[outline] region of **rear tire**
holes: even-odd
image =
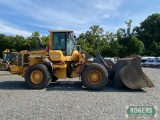
[[[52,78],[50,72],[46,66],[42,64],[35,64],[37,65],[30,66],[27,70],[25,74],[25,83],[26,83],[28,87],[35,89],[42,89],[48,86],[51,82]]]
[[[108,72],[102,65],[95,63],[90,63],[92,64],[88,65],[83,69],[81,77],[82,81],[82,84],[89,89],[98,90],[103,88],[107,85],[108,81]]]
[[[2,63],[2,66],[1,67],[2,71],[7,71],[9,69],[9,65],[6,63]]]

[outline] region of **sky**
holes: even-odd
[[[105,32],[111,32],[115,33],[120,28],[126,28],[125,21],[132,19],[132,27],[139,26],[141,22],[145,20],[149,15],[156,13],[160,13],[160,0],[0,0],[0,33],[7,35],[22,35],[28,37],[35,31],[39,31],[41,35],[48,35],[50,30],[73,30],[77,36],[81,33],[85,33],[91,26],[95,25],[99,25],[103,28]]]

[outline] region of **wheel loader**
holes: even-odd
[[[0,61],[0,70],[4,71],[9,70],[10,65],[14,64],[15,61],[14,61],[16,57],[17,53],[18,52],[11,52],[10,49],[7,49],[3,51],[3,57]],[[15,62],[15,64],[16,64],[16,63]]]
[[[136,57],[134,58],[119,59],[117,63],[111,68],[106,64],[100,54],[98,52],[96,58],[94,58],[89,54],[82,50],[80,46],[76,46],[76,38],[74,32],[71,30],[52,30],[48,33],[50,33],[49,43],[46,47],[46,49],[41,48],[43,43],[39,39],[39,45],[38,50],[24,50],[19,52],[17,65],[12,66],[10,73],[14,74],[18,74],[24,78],[26,83],[29,88],[36,89],[42,89],[48,86],[51,82],[55,82],[59,79],[74,78],[78,77],[81,79],[83,86],[87,88],[87,89],[91,89],[96,90],[104,88],[108,83],[108,81],[112,81],[113,85],[116,87],[121,87],[126,86],[132,89],[139,89],[145,87],[151,87],[155,86],[143,72],[140,66],[141,59]]]

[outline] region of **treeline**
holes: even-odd
[[[82,46],[83,50],[94,56],[95,56],[96,52],[100,51],[103,57],[105,56],[116,57],[114,56],[123,57],[132,55],[151,56],[160,56],[160,14],[156,13],[158,14],[153,14],[149,16],[143,21],[140,24],[140,26],[137,26],[132,29],[131,30],[132,24],[132,20],[130,20],[125,22],[126,26],[126,30],[125,28],[119,28],[116,33],[108,32],[104,32],[104,29],[98,25],[91,26],[88,31],[84,32],[86,33],[81,33],[77,39],[77,44],[83,45]],[[13,50],[16,51],[20,51],[26,49],[35,49],[38,47],[38,43],[36,39],[34,37],[32,40],[29,38],[25,38],[22,36],[17,35],[15,36],[7,36],[3,34],[0,34],[0,53],[6,49],[8,48]],[[42,44],[44,47],[48,44],[49,36],[42,36]],[[35,31],[32,35],[33,36],[40,36],[39,32]],[[1,58],[2,54],[0,54]]]
[[[41,34],[37,31],[34,32],[30,35],[33,37],[28,37],[26,38],[22,36],[17,35],[15,36],[7,36],[3,34],[0,34],[0,58],[2,58],[2,52],[6,49],[10,49],[11,51],[15,51],[20,52],[18,51],[24,50],[37,49],[38,47],[38,41],[36,37],[39,37],[40,35]],[[42,46],[45,48],[46,45],[48,44],[49,36],[44,36],[44,34],[41,38],[42,42]]]
[[[132,20],[127,21],[125,22],[126,26],[126,29],[122,28],[119,28],[115,34],[111,32],[108,32],[104,33],[104,30],[99,25],[95,25],[91,27],[90,28],[86,33],[81,33],[78,39],[78,44],[82,45],[84,50],[93,55],[95,55],[97,51],[97,50],[101,51],[102,56],[108,56],[115,57],[113,56],[123,57],[132,55],[151,56],[160,56],[160,14],[153,14],[149,16],[139,24],[141,25],[139,26],[134,27],[131,31]]]

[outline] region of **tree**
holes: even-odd
[[[128,51],[128,46],[130,41],[130,37],[125,37],[117,40],[120,46],[119,53],[119,57],[124,57],[129,55],[130,53]]]
[[[128,53],[131,55],[141,55],[144,49],[144,44],[139,40],[135,37],[131,37],[130,41],[129,42],[128,49]]]
[[[42,35],[42,39],[41,37],[42,42],[42,46],[45,47],[49,44],[49,34],[48,36]]]
[[[39,31],[34,31],[31,36],[32,37],[27,38],[29,42],[28,45],[30,45],[31,49],[38,49],[38,43],[39,45],[38,40],[37,38],[41,36],[40,35]]]
[[[18,51],[25,50],[23,49],[28,49],[28,45],[26,45],[26,41],[24,37],[22,36],[16,35],[14,39],[15,41],[15,42],[14,46],[17,46],[12,48],[16,49]]]
[[[158,44],[154,41],[153,41],[149,48],[149,51],[147,51],[149,55],[154,56],[158,56],[159,54],[159,48]]]
[[[115,33],[114,35],[113,32],[109,33],[111,32],[106,32],[105,36],[107,41],[110,42],[114,42],[117,37]]]
[[[25,38],[24,37],[20,35],[12,36],[7,36],[3,34],[0,34],[0,58],[2,57],[2,53],[5,49],[9,49],[13,51],[17,51],[18,52],[22,50],[29,50],[31,46],[32,49],[37,49],[38,47],[38,42],[37,38],[33,37],[31,40],[31,37]],[[43,47],[46,47],[47,43],[48,45],[49,40],[49,36],[44,36],[43,34],[42,39],[42,43]],[[38,31],[34,31],[36,32],[33,32],[31,36],[34,36],[39,37],[40,35]]]
[[[88,29],[90,30],[85,33],[81,33],[78,39],[77,44],[83,45],[82,46],[84,51],[85,51],[94,56],[95,56],[97,51],[99,50],[100,51],[105,48],[102,47],[102,43],[104,46],[103,42],[105,42],[105,40],[106,40],[104,35],[103,34],[103,30],[104,32],[103,27],[102,29],[99,25],[96,25],[92,26]]]
[[[4,46],[5,40],[5,35],[4,34],[0,34],[0,58],[2,58],[2,53],[5,49],[5,44]]]
[[[126,30],[123,28],[119,28],[117,31],[117,37],[118,39],[125,38],[127,37]]]
[[[118,40],[119,43],[121,47],[120,46],[119,56],[122,57],[133,55],[141,55],[142,54],[144,50],[144,46],[143,42],[142,42],[135,37],[133,36],[125,38],[123,38]]]
[[[109,53],[108,53],[110,57],[120,56],[119,55],[119,51],[121,47],[118,42],[117,40],[115,41],[110,43],[110,46]]]
[[[31,34],[33,35],[31,36],[40,37],[40,35],[39,31],[35,31]]]
[[[153,14],[149,16],[142,22],[141,21],[139,28],[137,25],[134,29],[134,34],[137,38],[143,42],[145,47],[147,51],[150,51],[151,46],[150,48],[150,46],[153,42],[154,40],[156,43],[160,43],[160,14],[158,13],[154,14]],[[147,54],[150,52],[146,52]]]
[[[83,45],[82,46],[83,50],[94,56],[95,56],[97,51],[101,52],[102,56],[115,56],[124,57],[133,54],[144,55],[148,55],[159,56],[160,50],[160,14],[156,13],[149,16],[143,21],[140,24],[140,26],[136,26],[131,32],[131,27],[132,21],[131,19],[127,21],[123,22],[127,25],[127,29],[123,28],[119,28],[116,33],[116,34],[107,31],[104,35],[104,29],[98,25],[94,25],[89,28],[89,30],[84,33],[80,34],[77,40],[77,44]],[[37,49],[38,47],[38,41],[36,38],[28,39],[30,38],[25,38],[22,36],[17,35],[15,36],[7,36],[3,34],[0,34],[0,56],[2,56],[1,52],[8,48],[10,49],[14,49],[18,51],[29,49],[29,44],[32,49]],[[42,39],[42,46],[44,47],[48,44],[49,40],[49,36],[47,36],[43,35],[41,39]],[[40,37],[40,35],[39,31],[34,31],[31,36]]]
[[[131,26],[132,20],[130,19],[129,21],[125,21],[125,23],[127,26],[127,36],[131,36]]]

